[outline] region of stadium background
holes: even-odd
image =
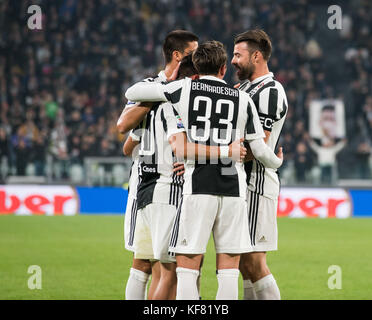
[[[5,0],[0,3],[0,232],[2,247],[0,251],[0,299],[38,298],[61,299],[104,298],[121,299],[131,257],[122,246],[122,227],[126,201],[126,188],[131,160],[122,156],[121,149],[124,138],[116,130],[116,122],[125,103],[123,93],[129,85],[161,70],[163,66],[161,48],[162,40],[169,31],[178,28],[194,31],[201,41],[215,39],[224,43],[231,58],[234,35],[250,28],[261,27],[270,35],[274,48],[269,67],[287,91],[289,111],[280,141],[285,153],[285,163],[280,171],[283,188],[279,208],[279,216],[306,217],[329,217],[372,216],[371,146],[372,141],[372,7],[369,1],[337,1],[343,12],[342,30],[330,30],[327,26],[327,3],[320,1],[162,0],[97,0],[15,1]],[[279,218],[280,250],[269,257],[273,272],[277,272],[283,299],[372,298],[371,283],[362,279],[370,267],[367,254],[371,251],[370,229],[372,221],[367,219],[297,219]],[[345,104],[346,145],[338,154],[332,168],[334,173],[330,181],[322,182],[317,155],[310,146],[309,123],[309,105],[313,99],[340,98]],[[27,290],[27,266],[32,264],[43,264],[49,281],[40,292]],[[344,269],[346,288],[337,292],[327,289],[327,267],[339,263]],[[203,278],[207,298],[212,299],[215,293],[213,250],[211,246]],[[27,26],[27,7],[37,3],[43,11],[43,30],[30,30]],[[226,81],[236,83],[233,68],[229,66]],[[117,216],[74,216],[78,214],[117,214]],[[75,215],[71,217],[48,218],[43,215]],[[285,272],[292,264],[296,270],[291,276]],[[103,288],[89,291],[92,283]]]

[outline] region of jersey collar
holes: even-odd
[[[167,80],[167,78],[165,74],[164,70],[161,70],[158,74],[158,76],[162,82],[166,82]]]
[[[204,76],[203,76],[198,79],[202,79],[215,81],[218,81],[223,83],[227,83],[222,79],[218,78],[214,76],[208,75]]]
[[[259,83],[260,82],[269,77],[271,77],[273,78],[274,76],[272,72],[270,72],[262,76],[257,78],[251,82],[248,79],[244,81],[241,83],[239,88],[244,88],[242,87],[248,88],[255,84]]]
[[[250,85],[258,83],[269,77],[273,78],[274,76],[272,72],[270,72],[262,76],[257,78],[250,83]]]

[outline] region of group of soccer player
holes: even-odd
[[[274,153],[287,112],[288,102],[282,85],[274,79],[268,67],[272,49],[270,38],[263,30],[256,29],[244,32],[235,38],[232,64],[236,69],[241,83],[235,86],[227,84],[223,79],[227,69],[227,53],[223,44],[217,41],[209,41],[198,45],[198,37],[191,32],[180,30],[171,31],[162,44],[166,66],[156,77],[147,79],[132,86],[126,92],[127,103],[118,121],[118,131],[129,134],[123,148],[124,154],[133,158],[124,228],[125,248],[134,252],[132,265],[126,287],[126,299],[161,299],[196,300],[200,298],[200,278],[203,259],[212,232],[215,244],[218,287],[216,299],[229,300],[238,299],[238,277],[242,274],[245,300],[259,300],[280,299],[280,291],[266,263],[266,252],[276,250],[278,241],[276,215],[280,185],[277,168],[281,166],[283,159],[282,149]],[[147,286],[151,274],[151,283],[147,293]]]

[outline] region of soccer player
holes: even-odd
[[[189,156],[189,142],[202,146],[220,146],[222,157],[228,152],[228,146],[232,141],[244,138],[248,141],[253,154],[268,167],[278,168],[282,162],[282,153],[279,158],[265,144],[263,139],[264,135],[254,104],[247,94],[227,85],[223,79],[226,72],[227,55],[222,43],[215,41],[210,41],[199,46],[192,57],[195,66],[200,76],[199,80],[186,79],[164,84],[139,83],[128,89],[126,93],[127,98],[134,101],[170,101],[181,117],[187,131],[187,141],[179,134],[172,136],[172,144],[176,150],[177,157],[186,158],[183,195],[172,234],[171,251],[176,252],[177,268],[177,299],[199,299],[196,282],[199,272],[200,262],[206,249],[210,234],[213,231],[217,257],[217,271],[218,285],[217,299],[237,299],[238,293],[239,258],[241,253],[251,251],[251,243],[245,234],[249,235],[246,198],[246,175],[242,164],[234,161],[203,161]]]
[[[149,78],[145,81],[157,82],[166,81],[173,73],[184,56],[189,54],[198,46],[198,37],[193,33],[183,30],[176,30],[169,33],[165,39],[163,45],[163,52],[165,59],[166,67],[154,78]],[[151,264],[149,260],[137,259],[134,258],[128,281],[126,287],[126,299],[131,300],[145,300],[147,283],[150,274],[152,273],[152,279],[149,291],[148,298],[152,299],[160,278],[160,267],[158,263]],[[138,177],[138,159],[136,154],[134,154],[129,185],[129,193],[124,226],[125,247],[130,251],[134,251],[133,245],[137,214],[137,204],[136,204]],[[118,131],[124,134],[137,127],[149,111],[149,104],[139,103],[135,103],[128,101],[117,123]],[[131,155],[135,147],[139,143],[140,137],[132,131],[124,146],[124,154]]]
[[[135,258],[142,259],[160,261],[161,276],[155,292],[153,298],[162,300],[175,298],[177,281],[175,259],[167,254],[172,228],[176,214],[176,210],[182,194],[183,177],[173,172],[173,151],[168,141],[175,135],[180,134],[186,137],[184,133],[185,129],[179,116],[170,103],[166,102],[160,105],[154,105],[147,116],[142,130],[139,154],[139,181],[137,193],[137,205],[138,209],[137,220],[137,226],[134,237]],[[200,151],[208,157],[213,156],[218,157],[220,153],[217,147],[207,147]],[[197,71],[183,72],[188,63],[192,63],[189,55],[180,66],[179,73],[191,76],[195,75]],[[198,150],[190,143],[188,149],[191,156],[198,156]],[[239,148],[246,149],[240,146],[240,140],[235,143]],[[232,143],[229,147],[229,154],[233,147]],[[238,160],[241,160],[240,154]]]
[[[280,184],[277,172],[274,168],[269,168],[257,158],[250,157],[245,165],[248,187],[247,197],[250,233],[253,252],[242,254],[239,267],[243,277],[244,285],[244,299],[249,300],[257,299],[261,300],[280,299],[280,292],[275,280],[266,263],[266,252],[277,250],[277,223],[276,216]],[[242,81],[239,89],[248,93],[254,102],[265,133],[265,141],[271,150],[275,150],[286,117],[288,104],[285,92],[281,84],[273,78],[273,74],[268,70],[268,62],[271,55],[272,47],[269,37],[263,30],[256,29],[242,33],[235,38],[234,54],[231,62],[237,70],[238,78]]]

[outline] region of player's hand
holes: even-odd
[[[238,83],[234,85],[234,88],[239,88],[240,87],[240,83]]]
[[[176,175],[179,176],[184,174],[185,172],[184,163],[179,162],[175,162],[173,165],[173,172],[176,172]]]
[[[244,138],[242,138],[237,140],[236,140],[229,145],[229,157],[231,157],[233,161],[241,162],[243,161],[247,153],[247,151],[245,147],[243,146]]]
[[[281,159],[283,163],[283,157],[284,157],[283,153],[283,149],[284,148],[280,147],[278,153],[277,152],[277,157]]]

